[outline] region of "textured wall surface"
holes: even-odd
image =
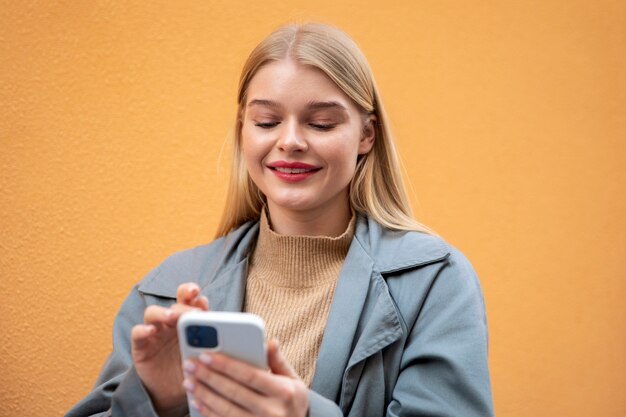
[[[0,0],[0,329],[0,416],[60,416],[89,391],[111,347],[110,334],[113,318],[126,294],[139,279],[172,252],[212,240],[224,199],[228,156],[218,157],[233,119],[237,78],[246,54],[269,31],[285,21],[320,20],[340,25],[361,44],[375,71],[414,190],[413,201],[420,218],[467,254],[480,275],[488,306],[493,387],[497,414],[504,416],[626,416],[626,313],[623,300],[626,290],[626,62],[626,2],[605,0],[489,1],[325,1],[200,1],[178,2],[72,1],[42,2]]]

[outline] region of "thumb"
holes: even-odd
[[[292,367],[287,361],[282,354],[279,349],[279,345],[277,339],[272,339],[268,344],[268,363],[270,368],[273,373],[280,375],[286,376],[292,378],[299,379],[299,377],[295,371]]]

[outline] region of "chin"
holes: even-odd
[[[285,201],[275,200],[272,202],[275,207],[286,210],[297,211],[304,211],[312,208],[312,205],[301,201],[290,201],[292,200]]]
[[[271,201],[271,203],[278,208],[296,211],[300,211],[310,209],[314,206],[315,198],[298,193],[298,195],[290,195],[272,196],[268,196],[268,202]]]

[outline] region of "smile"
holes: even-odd
[[[279,172],[289,174],[300,174],[304,173],[319,170],[316,168],[311,169],[299,168],[293,168],[277,167],[273,167],[273,169]]]
[[[294,162],[278,161],[268,165],[268,168],[281,180],[290,183],[295,183],[303,181],[309,178],[322,169],[323,168],[299,162]]]

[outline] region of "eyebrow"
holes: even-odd
[[[255,100],[251,100],[248,104],[247,107],[256,106],[254,105],[260,106],[264,106],[276,108],[281,108],[280,104],[276,102],[271,100],[259,99],[253,99]]]
[[[328,101],[322,102],[316,101],[312,101],[307,104],[308,109],[309,108],[314,109],[335,108],[342,110],[348,110],[343,105],[335,101]]]
[[[334,108],[346,111],[346,107],[339,103],[335,101],[311,101],[307,104],[307,108],[312,109],[317,109]],[[282,107],[278,102],[270,100],[262,99],[253,99],[248,103],[247,107],[256,106],[263,106],[275,108],[280,108]]]

